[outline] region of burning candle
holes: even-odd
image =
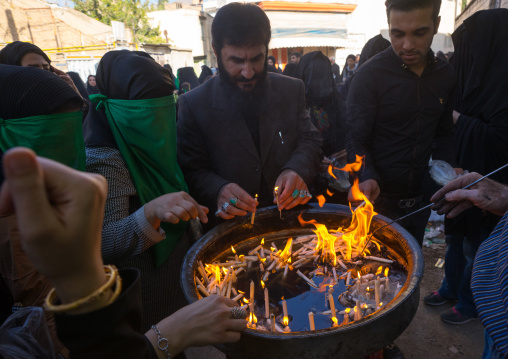
[[[269,293],[267,288],[264,289],[265,308],[265,318],[267,318],[267,320],[270,316],[269,297]]]
[[[287,306],[286,300],[282,299],[283,317],[283,325],[287,327],[289,323],[289,320]]]
[[[257,212],[252,212],[251,217],[251,223],[253,226],[255,219],[255,213]],[[255,198],[256,203],[258,203],[258,193],[257,195],[256,193]]]
[[[384,275],[385,273],[385,283],[386,291],[387,293],[391,293],[391,290],[389,280],[388,274],[389,270],[388,266],[385,270]]]
[[[378,276],[375,282],[375,294],[376,310],[378,310],[380,306],[380,281]]]
[[[357,287],[356,289],[358,293],[360,293],[361,277],[360,272],[358,272],[358,276]]]
[[[310,330],[313,331],[315,330],[314,315],[313,312],[309,312],[308,315],[309,318]]]
[[[334,326],[336,326],[337,321],[336,314],[335,304],[334,302],[333,295],[331,294],[328,295],[328,300],[330,304],[331,313],[332,317],[332,321],[334,322]]]
[[[349,315],[351,309],[350,308],[346,308],[345,310],[344,319],[343,317],[343,322],[342,324],[344,325],[349,323],[349,317],[350,313]]]
[[[276,196],[276,201],[278,209],[280,213],[280,217],[282,220],[282,215],[279,202],[279,196],[278,191],[279,187],[278,186],[274,188],[274,189]]]

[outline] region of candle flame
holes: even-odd
[[[325,205],[326,200],[324,196],[323,195],[319,195],[316,197],[318,201],[320,207],[323,207],[324,203]]]
[[[287,316],[284,316],[283,318],[283,322],[284,326],[285,326],[287,327],[289,323],[289,320]]]
[[[383,302],[380,302],[379,305],[380,307],[383,306]]]
[[[220,275],[220,270],[218,266],[215,266],[215,276],[217,284],[220,284],[221,274]]]
[[[377,276],[378,275],[382,273],[383,269],[383,268],[381,265],[377,270],[375,275]]]
[[[261,241],[261,245],[264,245],[264,237]]]
[[[349,314],[351,310],[351,308],[346,308],[345,311],[346,314]]]
[[[278,195],[278,191],[279,187],[277,185],[274,189],[274,190],[276,194],[277,195]]]
[[[289,257],[291,256],[290,250],[292,246],[292,243],[293,239],[291,238],[289,238],[284,249],[280,255],[281,258],[285,260]]]
[[[254,313],[251,312],[249,315],[249,319],[248,320],[250,325],[258,323],[257,322],[257,318]]]
[[[242,290],[237,290],[238,293],[240,293],[244,294],[246,292],[240,291]]]
[[[332,192],[328,189],[326,191],[327,193],[330,197],[333,196],[334,193]]]
[[[263,280],[261,280],[261,285],[263,289],[265,288],[265,284]]]
[[[328,172],[332,178],[336,179],[338,178],[334,175],[333,170],[333,165],[330,164],[328,167]]]
[[[333,319],[332,320],[334,324],[334,326],[338,325],[338,320],[335,316],[331,318]]]
[[[274,252],[277,250],[273,247],[270,247],[270,249],[273,253]]]
[[[233,254],[236,254],[237,253],[233,246],[231,246],[231,247]]]
[[[364,309],[368,309],[368,305],[364,303],[361,307]]]
[[[390,268],[386,267],[384,273],[385,277],[388,277],[389,269]]]
[[[243,299],[244,303],[249,304],[249,300],[248,299],[244,297]]]
[[[370,291],[370,287],[367,287],[366,290],[368,293]]]

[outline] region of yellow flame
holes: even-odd
[[[220,268],[217,266],[215,266],[215,276],[216,282],[219,286],[221,277],[220,271]]]
[[[370,287],[367,287],[366,290],[368,293],[370,291]]]
[[[351,310],[351,308],[346,308],[345,311],[345,313],[349,314]]]
[[[244,257],[244,256],[242,253],[240,256],[239,254],[239,259],[241,259],[241,261]]]
[[[328,167],[328,172],[332,178],[333,177],[334,179],[338,179],[337,178],[333,173],[333,169],[334,167],[330,164]]]
[[[264,245],[264,237],[261,241],[261,245]]]
[[[249,300],[247,298],[243,297],[243,299],[244,303],[249,304]]]
[[[291,255],[289,251],[290,251],[292,244],[292,238],[289,238],[284,249],[280,255],[281,258],[286,259]]]
[[[337,317],[333,316],[335,317],[332,317],[332,322],[333,320],[334,324],[338,324],[338,320]]]
[[[287,316],[284,316],[283,318],[283,322],[284,326],[288,326],[289,322],[289,320]]]
[[[255,198],[257,199],[258,198],[258,194],[255,194]]]
[[[380,307],[383,306],[383,302],[380,302],[379,305]]]
[[[265,284],[263,280],[261,280],[261,285],[263,289],[265,288]]]
[[[240,293],[244,294],[246,292],[240,291],[242,290],[237,290],[238,293]]]
[[[287,262],[290,263],[291,263],[291,257],[290,257]]]
[[[321,254],[324,260],[330,259],[335,267],[337,261],[335,247],[335,243],[338,238],[330,234],[327,229],[325,225],[317,223],[315,220],[308,221],[304,221],[301,214],[297,217],[302,225],[307,224],[312,224],[317,228],[313,231],[317,236],[317,243],[315,249],[317,251],[321,251]]]
[[[358,279],[361,280],[361,276],[359,271],[358,273],[357,271]]]
[[[274,190],[277,196],[278,193],[278,191],[279,187],[277,185],[274,189]]]
[[[257,322],[257,318],[254,313],[250,313],[252,314],[253,323],[256,324]]]
[[[383,268],[381,265],[377,270],[375,275],[377,276],[378,275],[382,273],[383,269]]]
[[[368,309],[368,305],[364,303],[361,307],[364,309]]]
[[[237,253],[235,249],[234,249],[232,245],[231,247],[233,254],[236,254]]]
[[[384,273],[385,277],[388,277],[389,269],[390,268],[386,267]]]
[[[318,201],[320,207],[323,207],[324,203],[325,205],[326,200],[324,196],[323,195],[319,195],[316,197]]]
[[[270,247],[270,249],[273,253],[274,252],[277,250],[273,247]]]

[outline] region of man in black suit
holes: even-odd
[[[316,175],[322,158],[319,133],[312,124],[305,108],[304,86],[302,81],[267,72],[267,55],[271,32],[269,20],[264,12],[257,6],[251,4],[231,3],[219,9],[212,25],[212,45],[219,64],[219,76],[211,79],[199,87],[180,97],[178,119],[178,159],[191,193],[199,202],[217,210],[215,214],[225,220],[256,211],[257,203],[253,195],[258,194],[260,207],[277,203],[275,187],[278,187],[278,203],[280,209],[289,209],[297,205],[306,203],[311,197],[307,187]]]

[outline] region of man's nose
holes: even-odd
[[[245,64],[243,66],[241,74],[244,78],[249,79],[250,79],[254,76],[255,72],[252,64],[248,62],[245,62]]]
[[[403,49],[406,50],[413,50],[414,48],[414,42],[412,38],[408,36],[407,35],[404,39],[403,45]]]

